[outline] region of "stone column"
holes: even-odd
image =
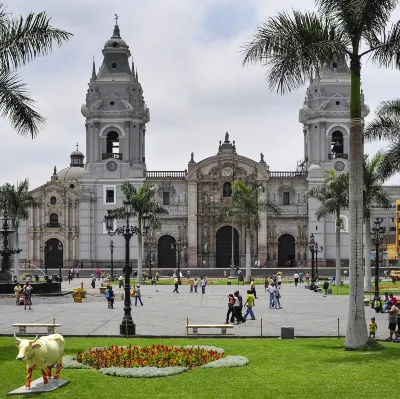
[[[257,233],[257,242],[255,239],[254,242],[257,243],[258,241],[258,252],[256,245],[254,248],[255,253],[258,253],[258,259],[262,260],[267,258],[267,239],[268,241],[267,232],[267,212],[260,212],[260,221],[261,225]],[[263,192],[261,191],[259,195],[259,201],[261,202],[267,200],[267,192]]]
[[[197,181],[189,181],[188,184],[188,267],[197,267],[197,246],[198,242],[197,229]]]
[[[129,121],[125,121],[124,126],[125,130],[125,134],[123,152],[122,158],[124,162],[129,162],[130,156],[130,130],[131,122]],[[120,146],[122,144],[121,142]]]
[[[92,149],[92,150],[94,154],[93,156],[94,162],[99,162],[100,160],[100,140],[99,133],[100,123],[98,122],[94,122],[93,127],[94,125],[93,133],[92,138],[93,136]]]

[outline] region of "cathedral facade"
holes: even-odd
[[[314,186],[323,184],[326,171],[331,170],[342,173],[348,170],[350,79],[349,71],[344,63],[334,68],[325,65],[309,85],[299,116],[304,138],[304,158],[294,166],[293,171],[272,171],[261,153],[258,161],[242,156],[228,133],[223,134],[210,157],[196,162],[193,152],[189,161],[180,171],[152,171],[147,169],[145,154],[146,125],[150,120],[149,109],[145,102],[137,71],[129,60],[131,55],[128,44],[121,38],[119,26],[115,25],[113,34],[103,47],[103,63],[97,72],[94,63],[84,105],[80,108],[85,121],[86,157],[77,148],[70,156],[70,166],[57,173],[56,168],[49,182],[32,191],[39,203],[30,211],[28,222],[20,224],[21,261],[52,268],[78,266],[87,267],[108,267],[110,263],[110,237],[105,228],[104,217],[108,211],[122,205],[121,183],[128,181],[139,188],[145,181],[156,187],[156,199],[168,210],[168,214],[161,216],[160,224],[145,237],[144,265],[151,263],[155,267],[175,268],[177,253],[171,246],[179,239],[182,244],[181,267],[229,268],[233,258],[235,266],[245,267],[246,252],[250,251],[252,264],[260,263],[269,267],[278,267],[307,265],[310,259],[308,243],[311,232],[322,249],[318,257],[319,265],[335,265],[335,221],[333,215],[319,220],[314,215],[320,203],[307,195]],[[281,210],[278,216],[271,212],[261,212],[261,224],[259,229],[247,229],[245,214],[221,218],[220,208],[231,201],[233,181],[242,181],[263,185],[259,200],[268,200]],[[341,236],[343,264],[348,263],[349,253],[348,211],[343,211],[341,218]],[[123,238],[113,237],[115,264],[124,264],[125,244]],[[374,214],[384,218],[388,233],[393,232],[395,210],[377,210]],[[132,264],[136,265],[138,255],[137,238],[133,237],[130,250]],[[395,187],[387,187],[395,202],[400,191]],[[363,117],[370,111],[363,101]],[[250,248],[246,248],[246,234],[250,234]],[[123,225],[123,221],[115,221],[115,227]]]

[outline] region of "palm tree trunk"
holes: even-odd
[[[341,262],[340,233],[341,226],[340,221],[340,209],[336,214],[336,226],[335,230],[336,236],[336,262],[335,281],[335,285],[340,287],[341,283]]]
[[[143,237],[139,232],[138,237],[138,263],[137,276],[137,280],[138,282],[142,282],[142,247]],[[142,217],[139,213],[138,218],[138,228],[141,233],[142,225]]]
[[[16,253],[14,256],[14,274],[19,280],[19,253]],[[16,227],[15,230],[14,236],[15,244],[14,248],[17,249],[19,248],[19,238],[18,227]]]
[[[246,235],[246,282],[250,282],[251,274],[251,232],[250,228],[247,228]]]
[[[372,291],[371,272],[371,260],[370,256],[371,248],[370,233],[371,229],[370,220],[368,217],[365,221],[365,256],[364,254],[365,260],[365,264],[364,285],[364,291],[370,292]]]
[[[364,302],[363,257],[363,241],[362,237],[363,227],[363,149],[364,147],[363,142],[362,123],[361,119],[362,111],[360,91],[360,83],[361,65],[358,59],[351,59],[351,81],[350,120],[349,155],[349,201],[350,223],[350,239],[349,276],[350,280],[349,305],[347,329],[345,343],[346,349],[357,349],[367,341],[368,335],[365,317]]]

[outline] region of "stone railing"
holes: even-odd
[[[307,177],[307,173],[302,171],[286,172],[288,171],[279,171],[277,172],[270,172],[270,178],[303,178]]]
[[[160,179],[164,178],[179,179],[185,179],[186,175],[186,171],[147,171],[146,174],[146,178],[151,179]]]

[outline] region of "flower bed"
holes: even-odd
[[[113,346],[101,348],[92,348],[87,351],[78,353],[76,361],[96,369],[109,368],[114,367],[121,368],[144,367],[154,367],[158,368],[171,367],[184,367],[191,368],[198,367],[222,358],[224,354],[213,349],[209,350],[199,346],[193,347],[180,347],[161,345],[153,345],[142,347],[133,346],[125,347]]]

